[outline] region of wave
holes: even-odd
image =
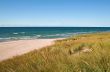
[[[79,34],[83,34],[90,33],[92,32],[77,32],[75,33],[64,33],[60,34],[62,33],[58,34],[53,34],[42,36],[47,38],[52,37],[69,37]]]
[[[25,34],[25,32],[20,32],[21,34]]]
[[[72,33],[65,33],[51,34],[46,34],[42,35],[38,34],[39,35],[35,34],[28,36],[18,36],[6,37],[2,37],[1,36],[0,41],[7,40],[26,40],[33,39],[37,39],[41,38],[39,39],[44,38],[64,38],[73,36],[79,34],[92,33],[90,32],[72,32],[74,33],[70,32]],[[12,33],[15,34],[20,34],[18,33]],[[24,33],[26,32],[21,32]]]
[[[13,34],[20,34],[15,32],[14,32]]]
[[[27,32],[13,32],[15,33],[11,33],[15,35],[20,34],[25,34]]]
[[[22,40],[35,39],[39,39],[37,38],[41,37],[41,35],[37,35],[35,36],[25,36],[13,37],[1,38],[0,37],[0,41],[7,40]]]

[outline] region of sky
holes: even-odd
[[[40,27],[110,27],[110,0],[0,0],[0,27],[29,27],[33,26]]]

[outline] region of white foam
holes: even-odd
[[[15,34],[19,34],[17,33],[12,33]]]
[[[23,34],[26,32],[21,32]]]

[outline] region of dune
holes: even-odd
[[[16,41],[2,42],[0,44],[0,61],[2,61],[13,57],[14,56],[21,55],[31,51],[35,49],[39,49],[44,47],[49,46],[53,44],[54,44],[54,42],[55,40],[59,40],[60,39],[36,39],[34,40],[20,40]]]

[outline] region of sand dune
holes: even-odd
[[[58,39],[37,39],[35,40],[20,40],[16,41],[2,42],[0,44],[0,61],[2,61],[6,59],[11,58],[14,56],[21,55],[25,53],[29,52],[35,49],[40,49],[40,48],[54,44],[54,41]]]

